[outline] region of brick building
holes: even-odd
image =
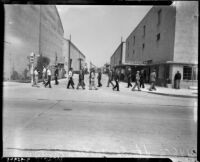
[[[146,81],[149,82],[149,75],[154,67],[157,71],[157,77],[158,75],[157,84],[160,85],[165,86],[168,80],[173,84],[174,76],[178,69],[182,75],[181,87],[197,86],[197,80],[198,40],[198,2],[196,1],[191,2],[183,1],[178,1],[169,6],[160,6],[152,7],[150,10],[133,31],[126,40],[126,49],[125,62],[130,63],[132,67],[141,68],[145,69],[146,75]]]

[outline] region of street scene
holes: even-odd
[[[5,5],[4,77],[3,86],[3,157],[118,157],[157,158],[168,158],[174,161],[197,161],[197,143],[198,81],[198,18],[198,3],[180,2],[176,1],[170,6],[134,6],[130,7],[86,6],[61,6],[47,5],[43,6],[37,5]],[[125,29],[122,24],[129,22],[123,18],[128,16],[135,20],[132,28],[130,22]],[[31,28],[34,22],[35,28]],[[76,19],[76,16],[83,19]],[[87,22],[91,22],[90,27]],[[116,29],[111,28],[116,25]],[[84,39],[87,34],[88,39]],[[186,37],[189,41],[185,41]]]

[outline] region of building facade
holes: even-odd
[[[152,70],[156,69],[158,78],[157,79],[157,84],[164,86],[168,83],[173,83],[175,73],[179,70],[182,75],[181,87],[197,86],[198,43],[198,2],[177,1],[170,6],[160,6],[152,7],[150,10],[138,25],[128,37],[126,40],[126,49],[125,62],[137,67],[141,66],[145,70],[146,76],[146,81],[149,82],[149,75]]]
[[[5,19],[4,54],[4,80],[10,79],[14,72],[18,74],[16,79],[23,79],[26,71],[30,71],[29,60],[30,53],[34,52],[38,56],[40,55],[48,57],[50,60],[50,65],[54,65],[59,62],[63,62],[62,53],[63,42],[62,40],[64,32],[60,18],[56,6],[52,5],[41,5],[43,6],[37,5],[5,5]],[[34,64],[36,65],[37,58],[36,56]]]
[[[119,46],[117,48],[113,54],[110,59],[110,64],[111,68],[115,68],[116,66],[124,64],[125,62],[124,57],[125,59],[125,44],[126,46],[125,42],[121,42]]]
[[[76,73],[78,73],[81,68],[85,68],[86,61],[85,63],[86,58],[84,54],[69,40],[65,39],[63,39],[64,43],[63,50],[64,63],[65,67],[64,67],[66,71],[68,71],[70,67],[74,69],[72,70]]]
[[[125,81],[127,80],[127,76],[128,70],[130,67],[132,70],[132,79],[134,82],[134,77],[135,73],[134,72],[144,67],[140,64],[138,64],[138,61],[135,61],[128,59],[125,58],[126,54],[127,46],[126,47],[126,42],[121,42],[119,46],[117,48],[113,54],[110,59],[110,68],[114,70],[118,70],[120,74],[120,80]]]

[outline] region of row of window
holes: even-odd
[[[157,25],[159,26],[161,23],[161,15],[162,11],[160,8],[157,12]],[[146,25],[144,25],[143,28],[143,37],[145,37],[146,31]],[[159,32],[156,36],[156,41],[159,41],[160,39],[160,34]],[[135,36],[133,36],[133,45],[135,45]],[[145,48],[145,44],[143,42],[142,47],[143,50]],[[128,52],[129,50],[129,41],[127,47],[128,45],[127,49],[128,47]],[[135,53],[134,49],[133,51],[133,55]],[[129,52],[128,53],[128,58],[129,56]]]
[[[159,32],[156,36],[156,41],[159,41],[160,39],[160,34]],[[129,41],[127,45],[128,53],[128,58],[129,56]],[[142,49],[143,51],[145,47],[145,43],[143,43],[142,45]],[[135,36],[132,38],[134,39],[133,44],[135,44]],[[133,50],[133,54],[135,54],[135,50]]]

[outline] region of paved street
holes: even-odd
[[[111,87],[107,88],[106,85],[107,78],[103,75],[103,87],[98,90],[82,90],[66,89],[66,80],[62,80],[58,86],[53,85],[51,89],[41,86],[40,88],[32,87],[28,84],[22,83],[14,84],[11,86],[4,86],[3,121],[3,156],[41,157],[48,156],[55,157],[101,157],[105,156],[112,157],[145,157],[147,156],[160,157],[181,158],[194,161],[197,155],[197,125],[196,118],[197,104],[197,99],[193,98],[184,98],[158,95],[145,92],[131,91],[123,86],[120,87],[120,92],[113,91]],[[89,76],[85,76],[85,81],[88,77]],[[85,84],[88,85],[88,79]]]

